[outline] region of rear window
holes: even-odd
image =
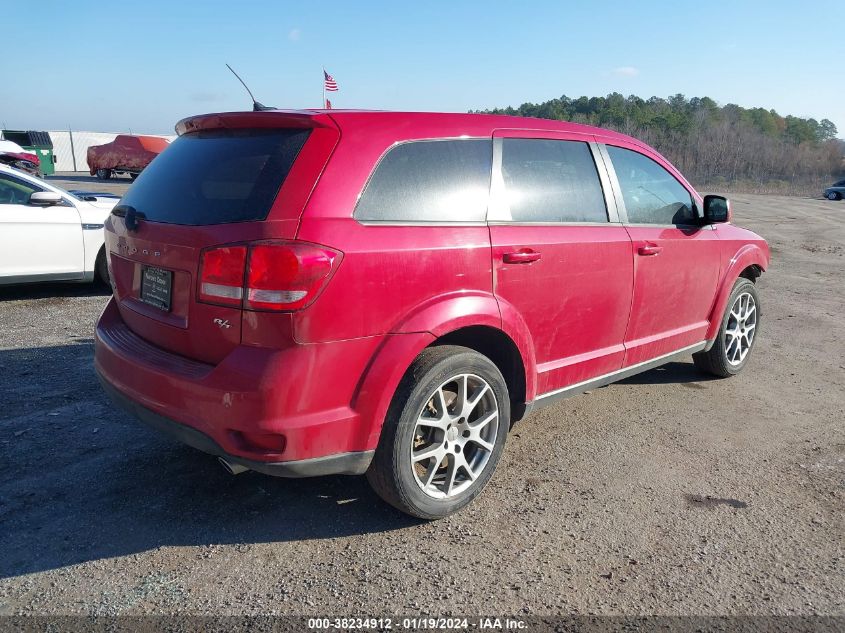
[[[596,167],[587,143],[573,141],[507,138],[503,140],[502,172],[507,200],[513,222],[540,223],[581,222],[608,222],[606,205]]]
[[[123,198],[121,204],[132,206],[149,221],[185,225],[207,225],[262,220],[266,218],[278,192],[308,136],[310,130],[296,129],[217,129],[186,134],[177,139],[148,166]]]
[[[486,215],[492,166],[492,140],[468,139],[464,140],[447,140],[417,141],[400,144],[389,151],[380,162],[361,196],[354,214],[355,219],[366,221],[472,222],[485,220]]]

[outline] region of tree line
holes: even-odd
[[[743,189],[755,191],[772,191],[818,193],[817,188],[844,174],[845,142],[837,139],[837,128],[831,121],[780,115],[775,111],[762,108],[744,108],[735,104],[720,106],[710,97],[695,97],[688,99],[680,93],[665,99],[656,96],[649,99],[612,93],[606,97],[562,97],[538,104],[525,103],[517,108],[510,107],[479,111],[485,113],[515,115],[576,122],[612,129],[635,137],[654,147],[671,161],[698,187]]]

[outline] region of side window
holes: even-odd
[[[0,175],[0,205],[9,204],[23,205],[28,204],[30,195],[35,192],[42,190],[38,187],[30,185],[24,181],[9,177],[5,175]]]
[[[686,188],[671,174],[651,158],[634,151],[608,145],[607,149],[618,179],[630,223],[673,225],[698,224],[692,196]]]
[[[378,164],[357,205],[354,215],[356,219],[366,221],[413,221],[452,222],[485,221],[492,167],[492,140],[456,140],[417,141],[400,144],[389,151]]]
[[[523,139],[505,138],[502,147],[502,173],[505,191],[505,201],[510,210],[511,219],[516,222],[608,222],[606,205],[596,167],[589,148],[586,142],[537,139]]]

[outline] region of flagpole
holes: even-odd
[[[324,78],[322,84],[323,85],[322,98],[322,109],[326,109],[326,101],[325,80],[325,69],[323,66]]]

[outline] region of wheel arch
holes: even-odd
[[[510,397],[511,405],[511,423],[518,421],[525,414],[526,392],[526,368],[518,346],[504,331],[490,326],[479,325],[460,328],[438,338],[431,343],[430,347],[442,345],[456,345],[471,349],[483,355],[495,364],[504,377]]]
[[[451,344],[463,345],[472,349],[479,347],[489,351],[486,355],[496,362],[492,356],[499,358],[503,367],[511,371],[512,366],[521,366],[522,378],[513,383],[523,401],[515,404],[514,410],[519,410],[524,403],[532,401],[536,393],[536,359],[533,341],[528,327],[520,313],[513,305],[487,292],[459,292],[433,298],[415,309],[394,328],[394,332],[429,332],[437,339],[445,338]],[[491,341],[501,342],[510,354],[516,353],[516,360],[505,359],[503,351],[498,351]],[[501,371],[506,378],[508,373]]]
[[[739,273],[738,277],[742,277],[748,279],[756,284],[756,280],[761,276],[764,271],[760,265],[756,264],[751,264],[745,268]]]
[[[373,449],[377,446],[387,412],[401,380],[416,358],[428,347],[439,345],[460,345],[476,351],[488,357],[501,371],[508,387],[511,397],[512,422],[521,418],[525,411],[525,403],[533,397],[535,383],[534,374],[514,339],[496,325],[474,323],[440,331],[436,335],[429,331],[388,334],[373,355],[356,390],[351,406],[359,413],[366,446]],[[532,354],[528,362],[534,362]]]
[[[710,324],[707,331],[706,339],[712,343],[717,335],[719,330],[728,299],[737,280],[742,277],[756,283],[757,278],[767,269],[769,261],[768,252],[756,244],[746,244],[731,258],[730,263],[724,274],[712,308],[709,317]]]

